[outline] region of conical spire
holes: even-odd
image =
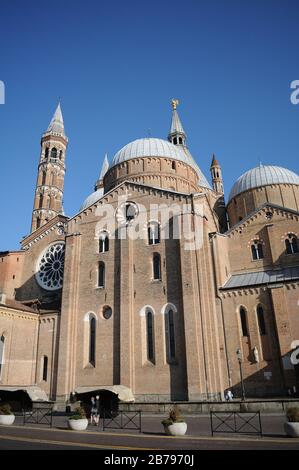
[[[99,190],[98,189],[103,187],[103,179],[108,170],[110,165],[109,166],[108,156],[106,152],[104,159],[99,177],[95,185],[95,190]]]
[[[215,166],[220,166],[217,159],[216,158],[214,154],[213,155],[212,157],[211,168]]]
[[[59,102],[55,112],[49,125],[46,131],[46,133],[51,133],[56,134],[65,135],[64,130],[64,125],[60,102]]]
[[[177,99],[173,99],[171,103],[172,103],[172,108],[173,108],[171,124],[170,131],[168,136],[168,140],[175,145],[185,145],[186,141],[186,135],[176,109],[179,102]]]
[[[109,165],[108,156],[106,152],[104,159],[101,170],[99,177],[99,180],[102,180],[104,177],[109,168]]]

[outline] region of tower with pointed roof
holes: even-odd
[[[168,135],[168,139],[172,144],[185,146],[186,144],[186,135],[181,122],[176,108],[179,103],[178,99],[173,99],[172,102],[172,108],[173,108],[171,124],[170,130]]]
[[[68,140],[65,134],[63,118],[60,103],[59,103],[51,121],[46,131],[42,134],[41,143],[41,148],[36,187],[32,217],[31,232],[35,231],[57,215],[63,213],[62,203],[65,172],[65,159]]]
[[[108,156],[106,152],[104,159],[99,177],[95,185],[95,191],[104,187],[103,179],[109,168],[109,165]]]
[[[212,181],[214,191],[218,194],[224,194],[223,181],[221,167],[216,158],[214,154],[213,155],[210,170],[211,171]]]

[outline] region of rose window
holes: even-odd
[[[38,271],[36,274],[36,279],[40,286],[47,290],[56,290],[61,288],[63,283],[64,258],[65,250],[65,244],[62,242],[58,242],[48,247],[43,254],[40,259],[38,266]]]

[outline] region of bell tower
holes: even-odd
[[[222,194],[223,196],[224,190],[223,185],[223,181],[221,167],[218,162],[215,156],[216,155],[213,155],[210,169],[212,178],[213,187],[214,191],[218,194]]]
[[[65,172],[65,159],[68,140],[64,131],[64,124],[60,104],[59,103],[46,132],[42,134],[40,158],[38,168],[38,173],[33,210],[32,216],[31,233],[45,224],[57,215],[63,213],[62,203]]]

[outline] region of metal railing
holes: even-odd
[[[123,412],[125,411],[113,412],[109,412],[105,411],[102,418],[102,428],[104,432],[107,429],[117,429],[138,430],[141,434],[141,411],[135,411],[129,412],[131,411]]]
[[[260,413],[259,411],[255,412],[237,412],[233,411],[231,412],[223,411],[215,412],[211,411],[210,416],[211,430],[212,436],[216,433],[224,433],[245,434],[249,434],[258,435],[262,436],[262,429]]]
[[[53,421],[53,415],[52,408],[53,407],[49,408],[41,407],[43,408],[34,408],[31,410],[23,410],[23,424],[46,424],[52,427]]]

